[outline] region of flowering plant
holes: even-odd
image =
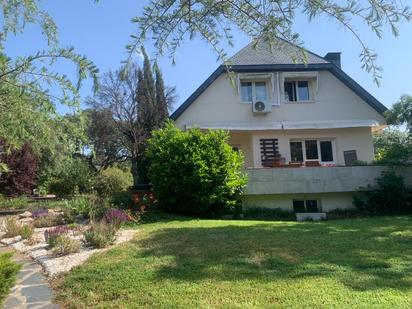
[[[129,217],[127,213],[126,213],[122,210],[116,209],[113,209],[109,210],[105,213],[104,218],[107,223],[112,225],[117,228],[120,228],[121,225],[126,222],[129,221]]]
[[[32,217],[35,218],[36,218],[48,215],[49,211],[48,209],[44,208],[38,208],[40,209],[36,209],[32,211]]]
[[[67,226],[57,226],[57,227],[50,229],[49,229],[44,232],[44,236],[47,243],[48,243],[50,247],[54,247],[58,238],[63,235],[67,235],[70,230]]]

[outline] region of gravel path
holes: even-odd
[[[9,309],[13,308],[18,309],[32,308],[45,309],[59,308],[59,306],[53,303],[53,292],[48,283],[40,265],[25,257],[17,253],[12,257],[15,261],[23,265],[17,276],[17,279],[15,285],[11,290],[9,295],[4,302],[4,309]],[[0,246],[0,252],[11,251],[4,247]]]

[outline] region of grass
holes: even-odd
[[[16,275],[19,270],[21,266],[13,261],[11,259],[12,253],[0,253],[0,305],[1,305],[8,293],[10,288],[13,286],[16,276]]]
[[[179,219],[140,225],[136,240],[92,257],[87,263],[53,282],[58,291],[57,299],[64,307],[73,308],[86,307],[103,308],[412,308],[412,217],[381,217],[306,223],[257,221],[196,220]]]

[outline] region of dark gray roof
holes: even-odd
[[[313,64],[330,63],[320,56],[291,44],[280,40],[278,44],[271,47],[268,43],[262,42],[256,45],[253,41],[243,48],[232,57],[229,60],[229,65],[257,65],[280,64],[290,64],[305,63],[304,56],[307,64]]]

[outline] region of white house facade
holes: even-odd
[[[373,133],[385,127],[385,120],[382,114],[387,109],[340,68],[340,53],[328,53],[324,58],[307,51],[305,63],[297,63],[293,60],[299,49],[289,44],[280,49],[272,48],[263,43],[255,47],[252,42],[230,59],[230,74],[223,64],[171,115],[177,126],[183,129],[197,128],[206,129],[223,129],[229,132],[231,146],[245,155],[245,167],[249,173],[249,183],[245,191],[244,202],[245,207],[269,207],[312,212],[352,207],[352,195],[358,184],[364,185],[373,181],[380,168],[352,166],[357,161],[371,162],[374,158]],[[353,185],[341,186],[342,181]],[[363,183],[355,180],[361,176]]]

